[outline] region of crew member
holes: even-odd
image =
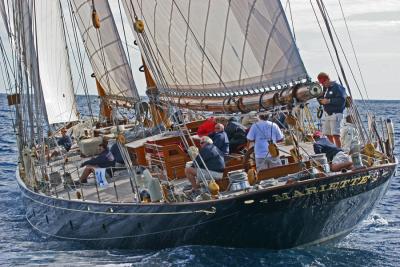
[[[67,134],[67,130],[66,128],[62,128],[61,131],[62,136],[59,138],[57,138],[57,144],[64,147],[66,151],[68,151],[70,150],[72,145],[72,141],[71,137]]]
[[[114,167],[115,165],[115,160],[113,155],[109,149],[108,150],[107,144],[108,143],[104,142],[99,145],[100,150],[101,150],[100,154],[96,157],[86,161],[81,164],[81,168],[82,167],[86,166],[80,178],[80,183],[87,183],[87,179],[89,175],[93,172],[94,172],[95,168],[105,168]]]
[[[196,180],[198,180],[202,178],[209,179],[211,175],[215,179],[222,179],[223,173],[225,166],[224,157],[220,153],[219,149],[214,145],[212,140],[207,136],[203,136],[200,141],[200,148],[198,156],[196,157],[194,165],[185,169],[185,173],[192,186],[192,191],[199,190],[199,185]],[[207,172],[206,167],[208,170]]]
[[[345,108],[346,96],[346,91],[344,87],[334,81],[331,81],[329,76],[325,72],[320,72],[317,78],[322,85],[324,89],[323,93],[323,97],[319,99],[319,103],[324,106],[323,107],[326,114],[323,124],[323,132],[332,143],[336,144],[337,147],[341,147],[340,136],[340,128],[341,122],[343,118],[343,113]]]
[[[228,123],[225,129],[225,131],[228,137],[229,141],[229,150],[231,153],[236,152],[246,144],[247,140],[246,136],[247,134],[246,129],[243,125],[239,123],[238,119],[235,117],[231,117],[233,118],[230,118]]]
[[[268,116],[264,114],[260,114],[259,117],[260,120],[252,125],[247,135],[248,143],[248,147],[250,147],[250,144],[254,142],[254,149],[256,164],[257,171],[281,165],[282,164],[279,157],[275,157],[271,155],[268,149],[269,142],[275,144],[284,140],[284,136],[278,125],[272,122],[267,120]]]
[[[216,123],[214,130],[215,129],[213,133],[209,134],[209,136],[212,140],[214,145],[220,150],[221,155],[223,155],[224,156],[229,154],[229,140],[227,134],[224,130],[224,125],[220,123]]]
[[[324,136],[323,136],[321,132],[317,131],[312,135],[315,141],[313,145],[313,149],[316,154],[325,153],[328,160],[331,164],[330,169],[333,171],[338,171],[343,169],[347,169],[352,167],[352,162],[349,156],[343,152],[343,150],[332,143]]]

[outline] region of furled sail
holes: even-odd
[[[59,1],[50,0],[35,1],[35,17],[36,25],[37,47],[36,46],[39,66],[40,81],[46,107],[49,124],[73,121],[78,120],[77,112],[72,81],[71,71],[66,47],[66,43]]]
[[[80,32],[96,78],[104,89],[107,95],[126,98],[132,98],[139,101],[139,96],[133,78],[132,72],[127,60],[121,40],[119,36],[111,10],[107,0],[71,0]],[[92,13],[95,8],[100,20],[100,26],[97,30],[93,25],[92,20]]]
[[[234,0],[224,1],[196,0],[192,1],[178,0],[166,0],[162,1],[152,0],[141,1],[135,0],[124,0],[124,8],[133,25],[136,17],[144,21],[147,44],[154,55],[152,59],[160,66],[157,75],[163,74],[164,82],[156,84],[161,91],[179,93],[187,95],[191,93],[200,94],[239,92],[247,90],[271,87],[278,84],[285,84],[306,79],[307,74],[289,27],[287,19],[279,0]],[[150,60],[148,55],[145,60]]]

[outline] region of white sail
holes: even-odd
[[[92,67],[96,77],[108,95],[133,98],[138,100],[139,96],[133,79],[132,72],[129,66],[125,52],[122,44],[107,0],[98,0],[94,1],[88,0],[73,0],[72,3],[75,13],[79,29],[81,33],[87,53],[89,57]],[[100,18],[100,29],[95,29],[92,23],[92,13],[93,9],[92,2]]]
[[[36,49],[38,58],[40,79],[42,91],[47,112],[48,120],[50,124],[73,121],[79,120],[78,119],[71,73],[67,51],[62,21],[59,1],[53,0],[43,0],[35,2],[35,17],[36,25],[37,45]]]
[[[167,82],[158,86],[166,90],[194,90],[198,92],[218,92],[237,91],[261,88],[303,79],[308,76],[294,41],[285,15],[279,0],[242,0],[220,1],[195,0],[191,1],[181,0],[165,0],[161,1],[151,0],[142,1],[132,0],[123,0],[124,8],[133,26],[135,13],[137,17],[145,21],[145,32],[148,38],[151,49],[155,54],[156,59]]]
[[[10,36],[11,31],[9,27],[10,27],[8,12],[7,13],[8,2],[4,2],[4,0],[0,0],[0,14],[3,20],[5,28],[7,32],[8,36]]]

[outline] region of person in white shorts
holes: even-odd
[[[323,107],[325,112],[325,116],[322,129],[324,135],[326,135],[328,139],[338,147],[341,147],[340,134],[340,128],[346,101],[346,89],[342,86],[334,81],[331,81],[327,73],[321,72],[317,78],[322,85],[324,89],[322,98],[319,98],[319,102]]]
[[[282,165],[280,158],[271,156],[268,150],[268,142],[278,143],[283,141],[284,136],[278,125],[272,122],[267,120],[267,115],[261,114],[259,116],[260,120],[252,125],[247,135],[248,143],[249,141],[248,148],[254,141],[254,151],[256,163],[256,167],[257,171],[274,167]]]

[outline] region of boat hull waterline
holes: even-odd
[[[212,245],[234,247],[255,247],[271,249],[283,249],[320,243],[345,236],[349,232],[369,214],[385,193],[395,172],[397,164],[388,164],[380,167],[350,172],[323,178],[307,180],[293,184],[258,190],[223,199],[199,202],[138,204],[132,203],[103,203],[62,199],[36,193],[27,188],[17,173],[17,177],[26,209],[26,218],[33,228],[45,237],[76,240],[96,248],[139,248],[150,249],[189,245]]]

